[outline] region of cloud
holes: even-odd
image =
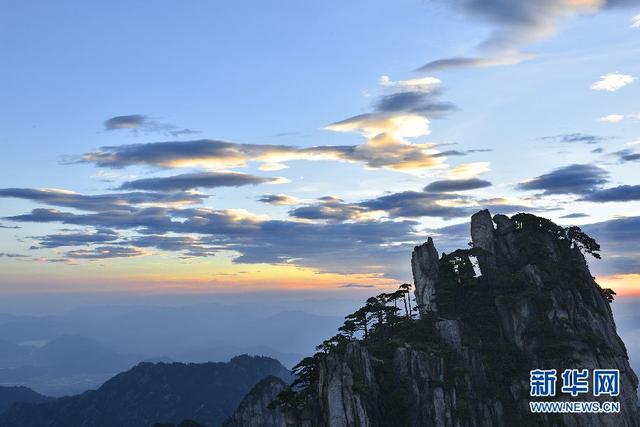
[[[483,180],[476,178],[469,178],[471,179],[449,180],[442,180],[433,182],[424,187],[424,191],[429,192],[441,193],[442,192],[451,192],[471,190],[488,187],[492,185],[490,181]]]
[[[503,199],[478,200],[452,193],[408,192],[385,195],[374,199],[352,203],[333,197],[324,197],[291,212],[291,219],[275,220],[240,210],[218,210],[202,207],[128,205],[120,210],[101,210],[77,213],[45,208],[33,209],[30,213],[4,218],[16,222],[56,223],[92,227],[97,231],[74,231],[35,238],[43,248],[81,245],[85,248],[67,252],[62,259],[70,260],[127,257],[146,255],[145,248],[152,248],[179,253],[181,257],[211,256],[222,251],[236,255],[234,261],[240,263],[285,263],[314,268],[327,272],[381,274],[406,279],[406,253],[425,236],[418,230],[419,223],[405,218],[429,216],[446,218],[465,217],[483,207],[497,206],[506,212],[523,208]],[[115,233],[126,229],[116,240]]]
[[[74,208],[80,210],[97,212],[131,210],[137,209],[133,205],[164,205],[171,204],[180,205],[201,203],[208,196],[199,194],[179,193],[152,193],[140,192],[88,195],[84,195],[61,189],[4,188],[0,190],[0,197],[9,197],[35,201],[53,206]]]
[[[405,192],[394,193],[386,195],[373,199],[361,202],[359,205],[373,211],[381,211],[386,212],[388,216],[393,218],[400,217],[412,218],[421,217],[440,217],[446,219],[465,216],[470,212],[464,205],[468,202],[468,199],[454,194],[446,194],[430,193],[415,191],[403,191]]]
[[[181,129],[170,131],[169,130],[169,134],[175,137],[177,137],[187,135],[193,135],[203,133],[200,131],[187,128],[183,128],[185,129]]]
[[[556,29],[563,20],[572,16],[593,13],[612,7],[633,4],[634,0],[539,0],[517,1],[491,0],[448,0],[453,8],[473,21],[483,21],[491,27],[490,35],[478,46],[479,55],[468,57],[451,57],[430,62],[419,69],[421,71],[430,71],[466,67],[485,67],[515,64],[531,58],[532,54],[520,51],[521,47],[546,39],[555,33]]]
[[[264,164],[260,165],[259,169],[263,171],[276,171],[288,168],[288,166],[284,164],[278,163],[262,163]]]
[[[600,190],[592,192],[584,196],[581,200],[596,202],[621,202],[636,201],[640,200],[640,185],[621,185],[619,186]]]
[[[135,133],[142,131],[147,132],[162,132],[176,137],[186,135],[191,135],[201,133],[198,131],[186,128],[180,128],[174,125],[159,122],[152,119],[145,115],[139,114],[133,114],[131,115],[126,115],[111,117],[104,122],[104,131],[125,130],[129,130]]]
[[[635,113],[624,114],[626,115],[616,114],[612,114],[605,116],[599,118],[598,120],[602,122],[613,123],[617,123],[627,119],[631,119],[640,120],[640,112],[633,112]]]
[[[125,258],[141,256],[147,254],[142,250],[134,247],[124,246],[101,246],[91,249],[82,249],[65,252],[65,257],[69,259],[85,259],[90,260],[116,258]]]
[[[591,89],[601,91],[606,91],[613,92],[618,90],[629,84],[633,83],[636,78],[632,76],[618,73],[610,73],[600,77],[600,79],[591,85]]]
[[[640,159],[640,153],[632,151],[633,150],[627,149],[622,149],[611,154],[616,157],[622,162],[635,161],[639,161]]]
[[[609,139],[609,137],[605,137],[587,134],[579,133],[572,133],[568,134],[562,134],[542,137],[538,139],[554,142],[567,143],[576,143],[593,144],[597,144]]]
[[[439,101],[441,80],[431,77],[417,79],[394,81],[387,76],[381,76],[380,83],[382,93],[373,106],[373,111],[330,124],[324,129],[340,132],[358,132],[366,138],[366,143],[356,147],[352,157],[366,162],[368,167],[410,171],[416,171],[443,166],[443,157],[432,144],[412,143],[410,139],[430,135],[430,121],[456,109],[452,103]]]
[[[51,234],[34,238],[38,241],[37,246],[32,246],[31,249],[52,248],[56,248],[66,246],[84,246],[99,243],[113,242],[119,239],[119,235],[112,230],[106,229],[100,229],[92,232],[82,231],[69,233]]]
[[[432,77],[395,81],[384,75],[380,80],[381,94],[374,103],[372,112],[351,117],[328,125],[325,129],[338,132],[359,132],[366,138],[366,142],[359,145],[300,147],[285,145],[265,145],[237,143],[207,139],[184,141],[167,141],[102,147],[96,151],[85,153],[77,162],[93,163],[97,166],[116,169],[137,165],[163,168],[202,167],[212,170],[245,167],[251,162],[259,162],[262,170],[272,171],[286,168],[285,162],[296,160],[308,160],[312,161],[327,160],[362,163],[371,168],[383,168],[401,171],[416,171],[443,166],[444,157],[433,144],[415,143],[409,140],[430,134],[430,121],[456,109],[454,104],[439,100],[442,93],[440,80]],[[110,128],[138,128],[149,125],[146,116],[133,115],[111,118]]]
[[[640,15],[635,15],[632,19],[632,24],[631,26],[635,28],[640,28]]]
[[[21,227],[17,226],[9,226],[1,224],[0,225],[0,229],[18,229]]]
[[[609,173],[603,169],[594,165],[582,164],[573,164],[552,171],[529,180],[519,183],[516,188],[520,190],[542,190],[544,194],[586,194],[597,190],[609,181]]]
[[[345,284],[340,286],[340,288],[372,288],[376,286],[369,284],[349,283],[350,284]]]
[[[265,145],[243,144],[212,140],[173,141],[103,147],[98,151],[84,154],[80,162],[93,163],[98,166],[117,169],[137,165],[166,168],[203,167],[210,169],[224,169],[247,166],[251,160],[271,165],[294,160],[328,160],[363,163],[372,168],[386,168],[398,170],[417,169],[439,165],[442,161],[432,156],[437,153],[432,144],[412,144],[407,142],[386,144],[382,136],[368,144],[344,146],[320,146],[304,148],[282,145]],[[368,116],[363,116],[358,119],[354,118],[329,126],[333,130],[354,130],[367,123],[381,131],[385,128],[406,128],[412,121],[412,117],[389,118],[382,120]],[[420,124],[423,119],[414,115]]]
[[[457,109],[455,105],[449,102],[443,102],[436,100],[441,94],[441,82],[439,79],[432,77],[395,81],[391,80],[388,76],[382,76],[379,82],[381,87],[387,92],[380,96],[375,104],[375,111],[378,113],[402,113],[417,114],[429,117],[441,116],[450,111]]]
[[[354,221],[371,219],[370,211],[366,207],[353,203],[345,203],[342,199],[329,196],[318,199],[317,203],[300,207],[292,210],[289,213],[292,217],[311,220],[324,220],[340,222],[354,220]]]
[[[474,57],[454,57],[436,60],[427,63],[416,70],[420,72],[433,72],[451,69],[466,68],[482,68],[513,65],[535,58],[535,54],[513,51],[506,52],[498,56]]]
[[[147,235],[145,236],[139,236],[130,240],[128,243],[136,247],[145,247],[143,248],[154,247],[163,251],[176,252],[182,252],[185,257],[207,257],[212,256],[224,249],[224,246],[211,244],[214,240],[195,236],[178,236],[156,235]]]
[[[29,256],[21,254],[15,253],[8,253],[0,252],[0,257],[13,258],[29,258]]]
[[[205,172],[203,173],[193,173],[183,174],[167,177],[147,178],[126,182],[120,186],[119,190],[173,191],[200,188],[235,187],[265,183],[278,181],[276,178],[270,178],[262,177],[236,172]]]
[[[104,123],[104,127],[106,131],[127,129],[130,130],[134,129],[138,129],[144,125],[147,121],[147,117],[143,115],[137,114],[129,115],[118,116],[107,119]]]
[[[590,266],[595,274],[629,274],[640,273],[640,250],[637,243],[640,239],[640,216],[630,217],[610,220],[581,226],[584,231],[596,239],[601,246],[603,258],[601,261],[594,261],[590,262]]]
[[[266,194],[259,197],[258,201],[265,203],[276,205],[293,205],[297,204],[301,201],[295,197],[283,194]]]
[[[567,219],[582,218],[588,217],[591,215],[584,213],[573,213],[565,215],[564,215],[559,218],[565,219]]]
[[[495,149],[487,148],[481,148],[479,149],[473,149],[467,150],[467,153],[478,153],[493,152],[494,150]]]
[[[532,210],[533,207],[521,200],[512,200],[501,198],[477,199],[470,196],[451,192],[453,184],[461,190],[484,186],[486,181],[477,180],[459,181],[439,181],[437,185],[439,191],[429,191],[427,186],[424,191],[408,191],[386,194],[379,197],[358,202],[346,202],[338,198],[329,196],[290,211],[291,217],[313,221],[346,222],[344,221],[365,222],[383,218],[410,218],[433,217],[448,219],[469,216],[482,208],[495,207],[506,212],[512,212],[524,210]],[[538,205],[537,210],[544,209]]]
[[[6,219],[17,222],[56,223],[93,227],[103,231],[62,233],[38,238],[42,246],[59,247],[72,244],[83,244],[86,248],[65,252],[60,260],[86,260],[140,256],[147,253],[141,248],[154,248],[178,252],[183,256],[210,256],[222,250],[236,254],[235,262],[250,263],[293,263],[299,266],[317,268],[323,271],[356,272],[371,274],[404,274],[404,270],[397,267],[402,265],[407,253],[421,238],[415,229],[417,222],[403,220],[399,221],[377,220],[343,223],[332,221],[317,223],[304,223],[297,220],[272,220],[240,210],[216,210],[208,208],[162,207],[145,207],[130,205],[126,208],[115,211],[102,209],[85,213],[76,213],[44,208],[37,208],[26,214],[13,216]],[[128,230],[127,237],[111,241],[112,235],[105,230]],[[336,202],[326,198],[322,202],[329,205]]]
[[[473,163],[461,164],[450,169],[447,173],[448,179],[458,180],[469,179],[474,178],[478,176],[491,170],[489,162],[475,162]]]

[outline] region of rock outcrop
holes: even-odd
[[[304,401],[284,406],[289,418],[286,425],[308,427],[461,426],[640,426],[637,392],[638,379],[630,367],[625,346],[617,334],[609,303],[612,295],[597,284],[590,273],[583,252],[597,255],[598,245],[577,228],[564,229],[542,218],[522,213],[510,218],[481,211],[471,218],[472,247],[439,256],[432,239],[414,249],[412,260],[416,299],[422,319],[404,322],[410,326],[386,326],[367,340],[345,338],[324,354],[317,355],[315,364],[308,368]],[[620,396],[594,396],[590,393],[573,397],[560,392],[560,373],[567,368],[592,369],[617,369],[620,373]],[[538,400],[561,401],[614,401],[620,403],[620,413],[606,414],[532,414],[528,402]],[[558,373],[557,396],[548,398],[530,398],[529,374],[532,369],[556,369]],[[400,331],[390,336],[386,331]]]
[[[263,427],[286,427],[286,421],[283,412],[274,408],[270,408],[270,404],[287,385],[282,379],[274,376],[268,376],[255,385],[251,391],[245,396],[232,416],[223,425],[223,427],[249,427],[259,425]]]

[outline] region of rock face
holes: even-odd
[[[260,381],[243,399],[234,413],[223,425],[223,427],[249,427],[259,425],[263,427],[286,427],[285,415],[281,411],[269,408],[269,405],[276,397],[287,385],[282,379],[273,376],[269,376]]]
[[[466,426],[640,426],[637,392],[638,379],[630,367],[625,346],[617,334],[608,300],[609,294],[598,286],[590,274],[583,253],[598,250],[578,231],[561,228],[542,218],[522,213],[511,218],[482,211],[471,217],[472,248],[439,256],[432,239],[414,249],[412,260],[416,298],[422,318],[413,322],[415,326],[400,337],[391,337],[380,343],[351,340],[339,351],[333,351],[318,359],[313,392],[301,409],[288,411],[287,425],[309,427]],[[591,392],[575,397],[560,393],[562,371],[567,368],[620,370],[620,394],[616,397],[604,396],[594,397]],[[622,406],[619,414],[532,414],[528,402],[537,401],[617,401]],[[530,398],[529,374],[532,369],[556,369],[558,373],[557,396],[549,398]]]
[[[416,299],[417,304],[421,307],[421,312],[437,311],[435,295],[435,289],[438,278],[438,262],[439,256],[432,239],[429,237],[426,243],[415,248],[412,258],[412,270],[414,279]]]

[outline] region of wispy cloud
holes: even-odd
[[[631,27],[638,28],[640,28],[640,13],[639,15],[635,15],[632,19],[632,23]]]
[[[17,259],[24,258],[30,258],[28,257],[30,256],[17,253],[7,253],[1,252],[0,255],[0,257],[13,258],[19,258]]]
[[[167,177],[145,178],[123,183],[119,188],[123,190],[169,191],[186,190],[201,188],[236,187],[248,185],[253,185],[278,182],[278,178],[261,177],[253,175],[235,172],[204,172],[202,173],[193,173],[183,174]]]
[[[353,221],[372,220],[371,211],[364,206],[354,203],[345,203],[344,200],[330,196],[320,198],[314,203],[299,207],[290,211],[290,216],[302,219],[315,220],[323,220],[341,222],[353,220]]]
[[[569,143],[597,144],[612,138],[582,133],[569,133],[567,134],[562,134],[550,136],[541,137],[539,139],[551,142]]]
[[[594,202],[621,202],[636,201],[640,200],[640,185],[621,185],[619,186],[595,191],[585,195],[582,200]]]
[[[131,114],[112,117],[104,121],[104,131],[128,130],[135,133],[142,132],[153,132],[164,133],[175,137],[187,135],[191,135],[201,133],[198,131],[186,128],[181,128],[172,124],[160,122],[145,115],[139,114]]]
[[[127,115],[111,117],[104,122],[104,127],[106,131],[119,130],[134,130],[139,129],[145,125],[148,121],[147,117],[143,115],[137,114]]]
[[[636,78],[630,75],[623,74],[617,73],[610,73],[600,77],[600,79],[591,85],[591,89],[599,91],[606,91],[613,92],[618,90],[634,82]]]
[[[2,224],[0,224],[0,229],[18,229],[21,227],[17,226],[9,226]]]
[[[25,199],[43,203],[53,206],[66,207],[95,212],[135,210],[134,205],[150,206],[155,205],[174,205],[199,204],[209,196],[184,192],[174,193],[159,193],[139,192],[117,193],[90,195],[85,195],[61,189],[31,188],[6,188],[0,190],[0,197]]]
[[[568,214],[561,216],[560,217],[560,218],[565,219],[570,219],[585,218],[590,216],[589,214],[583,213],[570,213],[572,214]]]
[[[554,34],[557,28],[564,19],[577,15],[594,13],[605,9],[634,3],[633,1],[619,0],[539,0],[517,1],[489,0],[448,0],[454,9],[473,20],[477,20],[487,23],[492,29],[489,36],[478,46],[478,54],[470,57],[454,57],[434,60],[421,67],[419,71],[431,71],[451,68],[488,67],[515,64],[530,59],[536,55],[521,51],[522,47],[545,39]]]
[[[475,178],[468,178],[470,179],[448,180],[443,180],[435,181],[427,185],[424,190],[428,192],[434,192],[438,193],[443,192],[451,192],[464,191],[488,187],[491,186],[491,182]]]
[[[145,255],[145,252],[141,249],[129,246],[99,246],[99,247],[88,249],[79,249],[65,252],[65,257],[71,259],[82,259],[91,260],[115,258],[124,258],[135,257]]]
[[[34,238],[37,240],[37,245],[31,247],[31,249],[50,248],[55,248],[67,246],[84,246],[99,243],[113,242],[119,239],[120,237],[115,231],[107,229],[97,229],[99,230],[79,231],[47,235]]]
[[[541,190],[545,195],[556,194],[577,194],[581,195],[598,190],[609,181],[609,173],[605,170],[597,166],[588,164],[575,164],[556,169],[550,172],[520,183],[516,187],[521,190]]]
[[[305,148],[283,145],[260,145],[235,143],[213,140],[173,141],[103,147],[98,151],[87,153],[82,157],[81,162],[93,163],[100,167],[117,168],[138,165],[165,168],[179,168],[202,167],[215,170],[246,167],[251,160],[269,165],[280,164],[293,160],[328,160],[363,163],[370,168],[380,168],[384,167],[397,170],[419,169],[437,166],[442,162],[432,156],[438,152],[431,144],[412,144],[408,143],[384,144],[384,137],[380,136],[374,143],[359,145],[335,146],[318,146]],[[351,119],[347,122],[334,124],[333,130],[357,129],[359,125],[369,123],[382,131],[380,126],[397,127],[407,126],[413,120],[406,121],[402,118],[391,119],[381,122],[368,116],[363,116],[358,119]]]
[[[258,201],[265,203],[276,205],[294,205],[300,203],[300,201],[298,198],[284,194],[266,194],[259,197]]]
[[[458,180],[469,179],[477,177],[491,170],[489,162],[472,162],[474,163],[469,163],[458,165],[454,167],[447,171],[447,175],[449,179]]]
[[[460,68],[483,68],[501,66],[514,65],[527,60],[535,58],[537,55],[530,53],[526,53],[514,51],[504,52],[499,55],[480,57],[454,57],[435,60],[427,63],[417,69],[420,72],[432,72]]]
[[[621,162],[623,162],[640,161],[640,153],[634,151],[630,149],[623,149],[610,154],[615,157]]]
[[[640,120],[640,112],[633,112],[635,113],[623,114],[612,114],[605,116],[599,118],[598,120],[602,122],[613,123],[617,123],[627,119],[631,119]]]

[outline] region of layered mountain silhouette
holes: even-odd
[[[40,394],[26,387],[20,386],[12,386],[8,387],[0,386],[0,414],[4,412],[15,403],[21,402],[26,403],[42,403],[51,400],[51,398]]]
[[[208,303],[180,307],[99,306],[94,309],[80,308],[54,315],[12,315],[0,314],[0,385],[23,385],[43,394],[56,397],[76,394],[96,388],[113,376],[143,361],[174,361],[188,363],[198,363],[226,361],[239,354],[263,355],[277,359],[289,368],[312,350],[316,342],[340,324],[340,317],[323,316],[297,311],[284,311],[282,306],[265,304],[228,305]],[[306,330],[305,335],[298,334],[298,330]]]
[[[178,424],[186,419],[208,426],[217,426],[226,420],[253,386],[267,376],[276,376],[288,382],[291,373],[276,360],[264,356],[237,356],[227,363],[186,364],[182,363],[141,363],[130,370],[117,375],[106,382],[99,389],[74,396],[60,398],[41,404],[16,403],[0,416],[0,425],[4,427],[68,427],[83,426],[110,427],[114,426],[127,427],[151,426],[157,423]]]

